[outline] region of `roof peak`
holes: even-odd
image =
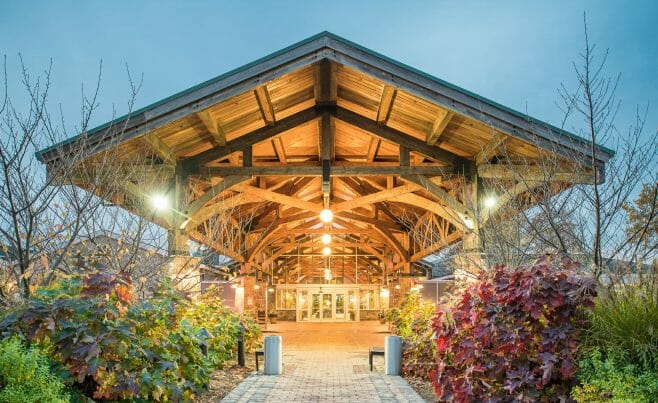
[[[315,63],[323,59],[329,59],[333,62],[351,67],[377,78],[385,83],[402,89],[449,110],[481,121],[497,129],[525,140],[537,134],[541,140],[540,148],[556,142],[586,153],[589,148],[589,142],[564,130],[519,112],[400,62],[353,42],[330,31],[325,30],[307,38],[173,95],[88,131],[90,136],[105,136],[104,132],[113,132],[112,126],[121,126],[120,122],[130,121],[127,137],[135,137],[144,131],[138,126],[152,126],[166,121],[165,115],[173,116],[176,110],[185,105],[198,109],[203,109],[214,103],[220,102],[238,91],[249,91],[248,87],[262,84],[290,71]],[[44,162],[49,160],[48,154],[57,147],[78,140],[78,136],[38,152],[37,157]],[[599,158],[607,159],[615,153],[599,145]]]

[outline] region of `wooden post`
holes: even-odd
[[[465,174],[466,184],[463,196],[463,203],[473,212],[473,217],[465,217],[470,231],[464,234],[461,253],[455,257],[455,277],[456,281],[471,281],[482,270],[486,269],[484,261],[482,257],[482,243],[480,235],[480,226],[479,219],[482,204],[483,194],[483,184],[482,179],[478,176],[476,168],[474,164],[469,164],[467,172]]]
[[[168,231],[169,274],[177,288],[189,292],[192,297],[197,296],[201,290],[200,284],[201,280],[201,274],[199,270],[200,259],[190,255],[189,236],[185,230],[179,229],[186,218],[183,213],[184,207],[187,202],[187,191],[188,187],[187,176],[182,174],[178,165],[175,174],[170,186],[170,196],[171,208],[169,212],[172,224]]]

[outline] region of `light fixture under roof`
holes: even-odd
[[[491,209],[492,208],[496,205],[497,201],[495,196],[491,195],[487,197],[486,197],[483,202],[485,208]]]
[[[322,210],[320,214],[320,218],[322,222],[327,223],[331,222],[333,218],[333,214],[331,210],[327,208],[326,208]]]
[[[331,255],[331,248],[327,246],[325,247],[324,247],[322,251],[323,253],[323,255],[327,256]]]
[[[330,234],[323,234],[321,238],[322,243],[326,245],[331,243],[332,238]]]
[[[156,194],[151,197],[151,202],[153,206],[156,210],[161,211],[166,209],[169,207],[169,203],[167,198],[164,195],[160,194]]]

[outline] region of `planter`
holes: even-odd
[[[276,316],[270,316],[269,319],[271,324],[273,324],[277,323],[277,321],[278,317]]]

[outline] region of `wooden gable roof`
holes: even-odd
[[[371,267],[381,272],[382,263],[389,271],[418,260],[460,239],[469,229],[465,218],[474,216],[473,208],[463,197],[465,171],[491,175],[490,163],[502,147],[508,157],[532,160],[546,150],[576,164],[592,151],[587,141],[397,62],[329,33],[325,32],[89,131],[82,135],[37,153],[42,163],[55,163],[82,140],[89,151],[88,161],[105,148],[116,147],[124,157],[154,154],[161,174],[185,187],[172,217],[157,219],[125,201],[144,199],[151,185],[148,180],[127,182],[123,207],[148,217],[173,232],[184,234],[238,261],[261,267],[286,267],[291,251],[312,256],[317,247],[317,235],[326,232],[336,235],[335,246],[372,261]],[[238,249],[232,240],[222,240],[208,230],[208,223],[218,217],[230,223],[243,241]],[[317,216],[329,197],[336,218],[330,226],[321,223]],[[422,225],[438,235],[436,239],[414,242],[410,234]],[[597,145],[598,164],[603,165],[614,153]],[[230,217],[221,216],[230,209]]]

